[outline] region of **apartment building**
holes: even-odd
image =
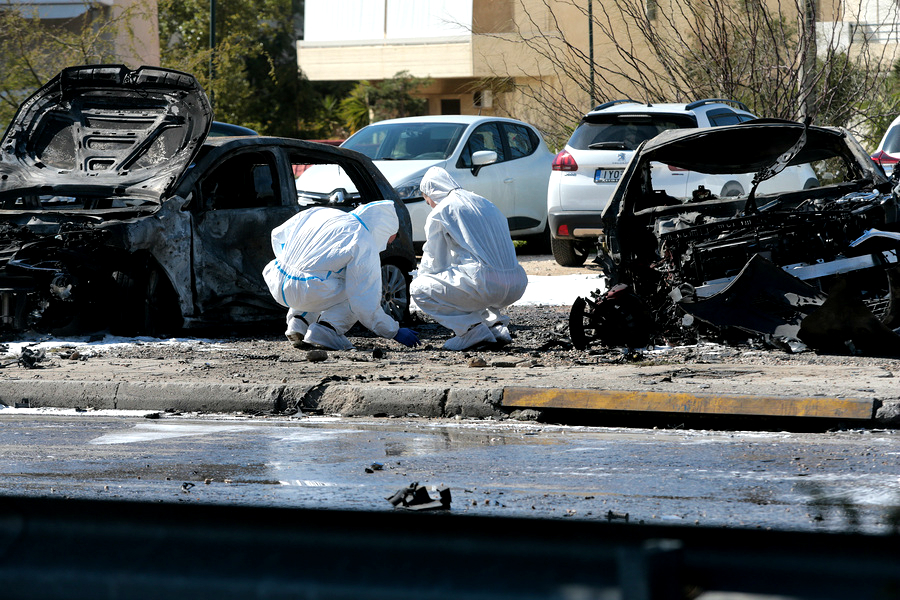
[[[434,83],[422,93],[428,100],[428,114],[493,114],[497,110],[499,78],[510,77],[517,79],[539,77],[545,72],[537,57],[531,56],[512,41],[519,0],[305,0],[304,39],[298,43],[298,64],[310,80],[379,80],[392,77],[402,70],[414,76],[431,78]],[[536,12],[547,12],[533,2]]]
[[[434,83],[421,94],[428,99],[428,114],[510,114],[536,123],[554,111],[528,109],[552,93],[566,101],[559,111],[569,110],[568,119],[588,109],[593,101],[612,100],[601,92],[594,94],[584,80],[590,55],[599,69],[596,78],[618,93],[609,96],[643,98],[643,90],[630,87],[628,76],[615,81],[615,68],[624,62],[609,38],[598,30],[608,21],[621,40],[634,41],[635,64],[653,64],[653,55],[640,46],[642,37],[615,20],[615,6],[603,0],[471,0],[305,0],[304,38],[298,42],[298,65],[310,80],[382,80],[404,70],[417,77],[429,77]],[[900,29],[897,0],[767,0],[768,7],[797,27],[802,10],[815,16],[819,57],[829,45],[843,49],[868,44],[876,46],[872,52],[889,65],[895,58]],[[664,26],[679,27],[678,15],[685,15],[677,0],[629,0],[629,4],[645,11],[649,22],[660,23],[669,15]],[[563,39],[582,56],[565,56],[563,45],[543,53],[523,40],[539,38],[544,46]],[[581,83],[573,82],[570,74],[580,70]],[[571,61],[567,68],[560,68],[560,61]],[[606,20],[604,8],[614,19]]]

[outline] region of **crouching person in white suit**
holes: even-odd
[[[481,343],[508,343],[512,340],[508,329],[509,317],[502,312],[523,295],[527,285],[527,275],[518,262],[506,219],[499,209],[485,198],[463,189],[442,167],[432,167],[426,173],[420,185],[420,189],[427,203],[432,207],[425,224],[426,240],[417,275],[411,285],[411,295],[419,309],[456,334],[443,347],[449,350],[463,350]]]
[[[276,258],[265,267],[263,275],[271,294],[281,305],[288,307],[286,336],[298,347],[307,344],[335,350],[348,350],[354,348],[345,333],[358,321],[377,335],[411,346],[420,345],[417,336],[385,313],[380,304],[382,293],[382,281],[379,255],[394,238],[399,230],[399,221],[392,201],[378,201],[362,205],[348,213],[334,208],[316,207],[299,213],[272,231],[272,246]]]

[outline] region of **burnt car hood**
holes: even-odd
[[[668,130],[646,142],[640,154],[643,160],[656,160],[672,166],[712,174],[723,174],[743,172],[755,172],[772,165],[785,153],[793,147],[804,133],[807,137],[806,145],[790,160],[789,164],[809,163],[836,154],[841,155],[851,151],[855,156],[868,155],[849,133],[840,128],[828,127],[807,127],[797,122],[757,120],[738,125],[709,128]],[[872,163],[871,171],[862,175],[875,177],[879,182],[887,180]]]
[[[195,77],[182,72],[155,67],[141,67],[132,71],[123,65],[93,65],[67,68],[43,86],[21,105],[0,143],[0,195],[29,193],[40,194],[112,193],[116,195],[135,196],[158,201],[187,167],[207,136],[213,115],[209,101]]]

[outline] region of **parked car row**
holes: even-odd
[[[67,68],[23,103],[4,135],[0,160],[0,335],[29,330],[64,333],[104,326],[121,333],[158,333],[181,328],[282,318],[282,308],[271,298],[260,273],[271,256],[270,230],[300,210],[323,204],[348,210],[372,200],[394,200],[401,223],[401,233],[382,255],[385,310],[400,320],[408,313],[408,283],[416,262],[414,242],[422,243],[427,208],[418,190],[422,175],[430,166],[441,165],[463,186],[489,198],[505,212],[513,237],[552,237],[554,254],[561,264],[582,264],[588,243],[600,244],[608,272],[615,272],[620,245],[634,249],[627,259],[655,249],[636,246],[644,230],[631,228],[625,237],[610,205],[672,216],[654,222],[653,236],[673,232],[709,219],[701,207],[737,207],[781,216],[772,206],[816,206],[820,197],[835,201],[830,191],[816,191],[836,184],[845,202],[847,191],[869,193],[856,165],[839,156],[829,160],[805,147],[783,147],[797,127],[758,120],[740,104],[712,99],[685,105],[646,105],[630,101],[608,103],[589,111],[555,160],[538,131],[528,123],[499,117],[437,116],[388,120],[365,127],[339,146],[261,136],[252,130],[214,121],[208,98],[192,75],[161,68],[96,65]],[[735,152],[709,133],[718,129],[773,132],[771,143],[754,138],[755,145]],[[656,150],[637,163],[642,148],[656,148],[667,135],[682,130],[694,132],[690,144],[672,144],[684,156]],[[879,149],[886,170],[895,151],[892,127]],[[721,276],[689,279],[694,286],[732,275],[737,264],[715,270]],[[692,248],[692,265],[712,250]],[[816,133],[817,144],[834,138]]]
[[[463,187],[487,198],[496,205],[507,218],[511,235],[518,239],[545,234],[547,223],[546,192],[553,156],[537,129],[524,122],[506,118],[459,115],[444,115],[401,118],[381,121],[362,128],[342,143],[341,147],[359,152],[370,158],[391,184],[410,213],[414,243],[424,243],[424,222],[430,210],[418,189],[423,176],[431,166],[443,167]],[[317,202],[336,194],[342,197],[355,198],[357,190],[344,172],[323,165],[310,167],[298,177],[299,185],[306,193],[300,197],[301,202]]]

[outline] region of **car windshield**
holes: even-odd
[[[663,131],[671,129],[693,128],[697,126],[695,118],[690,115],[662,114],[604,114],[588,116],[575,131],[568,143],[572,148],[582,150],[594,149],[635,150],[640,143],[657,135]]]
[[[467,125],[452,123],[394,123],[369,125],[349,138],[342,146],[362,153],[374,160],[437,160],[448,159],[454,150]]]

